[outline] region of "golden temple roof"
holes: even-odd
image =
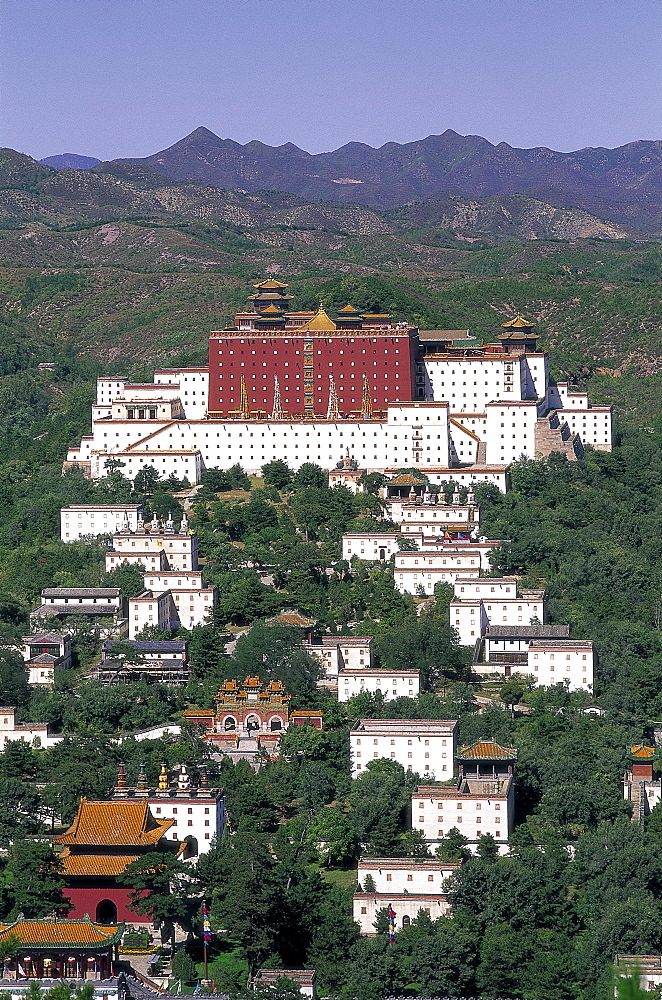
[[[275,314],[278,316],[282,315],[281,311],[273,303],[261,310],[260,311],[262,315],[267,314]]]
[[[502,746],[494,741],[479,741],[471,745],[461,747],[457,753],[457,758],[461,760],[509,760],[516,759],[517,755],[517,748],[506,746]]]
[[[280,283],[273,278],[269,278],[257,283],[252,286],[257,289],[284,289],[290,286],[286,284]]]
[[[136,854],[127,855],[93,854],[72,854],[66,847],[61,856],[65,878],[82,876],[109,877],[115,877],[119,875],[134,861],[140,856]]]
[[[62,834],[53,837],[53,843],[82,846],[149,846],[157,844],[166,831],[173,825],[173,820],[154,819],[150,811],[146,799],[131,801],[90,801],[83,796],[79,805],[78,813],[69,829]]]
[[[303,331],[333,332],[337,330],[337,327],[333,320],[327,314],[322,305],[320,305],[319,309],[312,319],[298,329],[298,332]]]
[[[85,947],[97,947],[113,944],[119,939],[125,925],[100,925],[92,922],[89,918],[81,920],[71,920],[19,919],[14,922],[0,925],[0,942],[3,938],[16,937],[20,941],[19,946],[42,947],[70,946]]]
[[[533,323],[527,320],[519,313],[514,318],[501,324],[502,328],[507,329],[531,329],[534,325]]]
[[[339,314],[349,314],[360,315],[359,311],[355,309],[352,305],[348,303],[348,304],[338,310]]]
[[[630,748],[630,756],[639,759],[654,759],[657,755],[656,748],[645,745],[637,745]]]

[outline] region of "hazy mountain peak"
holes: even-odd
[[[37,162],[55,169],[67,169],[90,170],[102,161],[97,158],[68,152],[66,153],[53,155],[41,159]]]

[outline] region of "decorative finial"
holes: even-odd
[[[159,791],[167,791],[169,788],[169,782],[166,764],[162,764],[160,773],[158,781],[158,787]]]
[[[181,765],[181,768],[178,783],[178,789],[181,790],[188,791],[190,786],[190,778],[188,774],[187,775],[186,765]]]
[[[147,779],[146,772],[144,764],[139,764],[139,773],[138,780],[136,786],[136,790],[141,791],[147,791]]]
[[[200,776],[199,789],[206,792],[209,788],[208,779],[208,775],[206,767],[200,767]]]
[[[119,767],[116,787],[116,791],[121,791],[125,792],[127,788],[125,769],[124,764],[120,764]]]

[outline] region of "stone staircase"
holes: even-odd
[[[553,410],[546,415],[537,419],[535,427],[535,453],[537,458],[543,458],[548,456],[553,452],[559,452],[566,455],[569,461],[575,461],[584,457],[584,453],[581,438],[576,434],[572,434],[569,429],[567,423],[561,422],[557,412]]]

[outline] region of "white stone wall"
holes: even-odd
[[[141,509],[139,505],[74,505],[61,508],[60,514],[61,522],[61,541],[69,542],[80,538],[114,533],[121,530],[127,524],[132,531],[136,530],[138,522],[138,514]]]
[[[355,695],[364,691],[374,693],[379,689],[384,696],[384,700],[388,701],[398,697],[417,697],[420,690],[420,674],[416,671],[392,671],[377,669],[371,670],[343,670],[338,672],[338,702],[345,702]]]
[[[170,591],[159,593],[153,593],[149,592],[129,599],[129,633],[128,637],[132,640],[147,626],[153,626],[165,631],[170,631],[177,621],[177,611]]]
[[[537,685],[548,686],[561,682],[568,682],[571,690],[585,690],[592,691],[594,680],[594,653],[592,640],[573,640],[569,639],[559,640],[533,639],[529,646],[527,672],[533,676]]]
[[[377,561],[383,558],[386,562],[394,553],[399,551],[398,544],[400,532],[386,533],[353,533],[344,535],[342,541],[342,558],[348,562],[354,557],[368,561]]]
[[[461,864],[440,861],[436,858],[417,858],[365,857],[358,860],[357,881],[363,885],[367,876],[371,876],[374,882],[377,895],[392,892],[396,894],[411,893],[426,895],[444,891],[446,881],[461,868]]]
[[[412,794],[412,829],[419,830],[424,836],[427,842],[433,844],[447,835],[450,829],[457,828],[472,844],[483,834],[490,833],[498,841],[505,843],[514,827],[514,784],[511,779],[504,779],[500,782],[506,794],[493,794],[494,782],[488,782],[492,792],[487,788],[480,792],[460,792],[456,789],[440,787],[419,787]]]
[[[496,625],[531,624],[532,618],[537,618],[541,624],[545,622],[545,607],[543,598],[529,600],[521,596],[513,598],[466,599],[462,600],[454,599],[450,605],[450,624],[459,633],[459,640],[462,645],[474,645],[477,639],[480,638],[488,624]]]
[[[505,597],[511,598],[517,596],[517,579],[513,577],[493,577],[478,579],[458,578],[454,586],[455,598],[462,600],[474,600],[480,598],[490,600]]]
[[[444,781],[453,777],[454,728],[440,724],[436,727],[418,727],[410,720],[405,720],[396,727],[391,720],[385,720],[388,725],[370,725],[368,720],[361,720],[366,729],[360,728],[361,723],[355,724],[350,734],[352,777],[357,777],[364,771],[371,760],[383,758],[396,761],[407,771],[417,773],[423,778]]]
[[[396,895],[389,893],[381,895],[356,893],[353,898],[353,919],[359,923],[361,935],[376,935],[374,924],[380,910],[392,906],[396,914],[395,923],[396,931],[400,930],[416,918],[420,910],[425,911],[434,920],[450,914],[450,905],[443,894],[425,895],[408,894]]]
[[[488,464],[508,465],[524,456],[531,458],[535,458],[535,428],[539,410],[535,402],[506,406],[499,402],[487,404],[486,409],[487,416],[485,437],[486,445],[486,460]]]
[[[155,795],[148,798],[148,804],[153,815],[158,819],[174,819],[173,826],[168,830],[164,839],[184,841],[187,837],[194,837],[197,843],[198,855],[206,853],[210,849],[211,841],[223,832],[218,827],[219,812],[218,801],[213,798],[197,798],[193,796],[172,797]],[[186,860],[194,863],[197,856],[192,856]]]

